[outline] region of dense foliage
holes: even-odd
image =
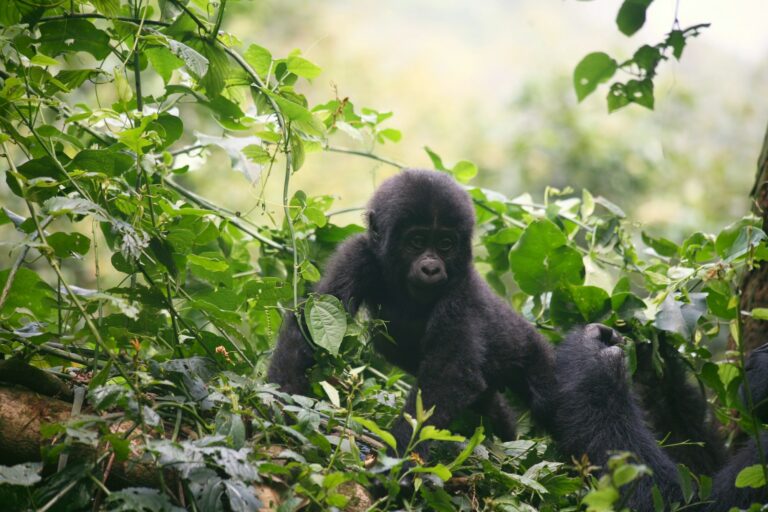
[[[284,310],[295,311],[332,248],[362,226],[333,224],[332,198],[292,190],[291,179],[315,150],[339,151],[396,165],[372,151],[401,138],[386,122],[392,114],[359,107],[345,97],[310,106],[301,91],[322,71],[297,51],[283,58],[256,44],[243,48],[236,36],[219,31],[227,2],[167,0],[155,4],[101,0],[69,2],[12,0],[0,4],[0,138],[9,198],[0,215],[12,256],[0,273],[0,364],[20,359],[75,387],[72,419],[43,422],[43,462],[0,466],[0,500],[21,510],[255,510],[275,500],[282,510],[373,509],[556,510],[586,505],[591,511],[621,508],[617,490],[647,471],[627,454],[618,454],[607,477],[594,478],[588,461],[564,461],[547,439],[523,430],[520,440],[502,443],[470,426],[466,438],[422,425],[430,411],[419,410],[415,443],[436,439],[441,455],[414,468],[416,493],[402,493],[396,479],[403,461],[383,454],[393,441],[386,429],[401,408],[410,380],[375,357],[367,347],[368,320],[348,318],[333,297],[310,296],[305,313],[321,360],[314,374],[314,398],[285,395],[264,382],[264,371]],[[695,232],[678,244],[637,230],[616,204],[585,191],[547,189],[540,203],[527,194],[512,198],[469,185],[478,168],[466,160],[449,166],[429,150],[434,167],[466,184],[478,215],[476,262],[491,285],[556,344],[572,325],[600,320],[619,329],[637,344],[673,343],[712,395],[718,419],[754,433],[756,426],[736,398],[744,355],[739,349],[721,358],[726,337],[739,346],[739,313],[735,286],[739,273],[766,258],[765,235],[754,218],[741,218],[717,234]],[[283,178],[284,217],[268,224],[210,202],[183,185],[188,168],[176,162],[180,155],[210,156],[210,146],[219,146],[251,183]],[[681,469],[689,502],[706,499],[707,481]],[[764,466],[746,469],[739,485],[765,486]],[[338,131],[361,141],[359,150],[333,146]],[[161,79],[162,94],[143,94],[142,84]],[[224,136],[200,133],[211,117]],[[636,365],[635,344],[626,347],[630,368]],[[768,311],[740,312],[768,318]]]

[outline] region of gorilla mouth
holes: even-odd
[[[438,281],[430,282],[425,282],[420,279],[408,279],[406,284],[408,293],[413,299],[422,302],[427,302],[435,299],[442,294],[441,293],[447,281],[447,276]]]

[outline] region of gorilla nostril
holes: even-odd
[[[432,277],[440,273],[440,267],[437,265],[422,265],[421,270],[421,272],[425,275],[429,277]]]

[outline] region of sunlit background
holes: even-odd
[[[768,32],[764,27],[768,6],[763,0],[720,1],[712,0],[656,0],[649,9],[647,25],[631,39],[620,34],[614,22],[619,1],[453,0],[330,0],[311,2],[277,0],[234,3],[223,26],[247,43],[255,42],[270,49],[277,58],[297,49],[324,69],[309,92],[312,105],[335,97],[348,97],[357,105],[395,112],[388,125],[403,130],[403,141],[377,148],[376,153],[412,166],[430,166],[424,145],[434,149],[448,164],[464,158],[478,163],[481,172],[474,182],[514,196],[527,191],[540,198],[546,186],[587,188],[621,205],[632,219],[656,233],[678,238],[691,230],[715,230],[746,212],[758,155],[768,119]],[[660,64],[656,87],[656,111],[631,106],[609,115],[605,104],[607,85],[578,105],[571,83],[572,70],[589,51],[606,51],[618,60],[628,58],[642,43],[658,44],[674,24],[676,8],[681,27],[707,22],[712,24],[688,44],[679,63],[673,60]],[[377,183],[393,171],[385,165],[358,157],[315,153],[293,179],[293,186],[315,194],[335,194],[338,208],[362,207]],[[256,205],[263,190],[249,186],[241,175],[224,171],[226,159],[223,153],[215,168],[203,169],[193,178],[209,196],[245,211]],[[267,208],[279,209],[281,177],[272,175],[266,191]],[[335,144],[359,148],[357,141],[340,139]],[[347,221],[360,222],[359,212],[344,214]]]

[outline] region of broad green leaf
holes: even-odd
[[[243,56],[247,63],[253,68],[256,73],[262,77],[266,77],[269,71],[272,61],[272,55],[267,49],[255,44],[251,44],[244,53]]]
[[[751,316],[756,319],[764,320],[768,320],[768,308],[753,308],[751,311]]]
[[[629,80],[626,84],[626,97],[632,102],[653,110],[654,106],[654,94],[653,81],[649,78],[642,80]]]
[[[229,264],[223,260],[206,257],[193,254],[189,254],[187,257],[187,263],[193,266],[197,266],[211,272],[221,272],[225,271],[229,268]]]
[[[288,71],[304,78],[311,79],[316,78],[322,72],[321,68],[308,60],[299,56],[295,55],[289,57],[287,60],[287,65]]]
[[[612,473],[612,477],[613,483],[616,487],[620,487],[631,482],[643,474],[640,470],[641,468],[634,464],[623,464]]]
[[[307,301],[304,310],[308,328],[315,344],[325,349],[335,357],[338,353],[347,327],[346,312],[338,298],[328,295],[311,296]]]
[[[653,0],[625,0],[620,8],[617,15],[616,22],[619,29],[624,35],[631,36],[636,32],[644,25],[646,18],[646,11]]]
[[[473,163],[466,160],[462,160],[457,163],[453,167],[450,172],[460,183],[466,183],[476,176],[478,172],[477,166]]]
[[[591,491],[583,498],[582,502],[587,505],[587,512],[613,512],[613,505],[619,498],[619,491],[613,487],[606,487],[601,489],[595,489]]]
[[[185,61],[173,54],[169,48],[157,46],[146,48],[143,52],[156,72],[162,77],[165,84],[167,84],[171,78],[173,71],[185,65]]]
[[[86,254],[90,247],[90,239],[82,234],[74,232],[73,233],[55,232],[47,236],[47,243],[53,248],[55,255],[59,258],[66,258],[74,256],[81,256]]]
[[[11,466],[6,466],[0,465],[0,484],[29,487],[41,481],[42,463],[30,462]]]
[[[108,34],[96,28],[94,24],[84,19],[67,19],[46,22],[39,25],[40,35],[40,49],[42,53],[52,56],[56,56],[66,52],[75,52],[84,51],[89,53],[99,60],[104,59],[111,53],[110,38]]]
[[[68,167],[71,169],[78,169],[93,172],[103,173],[109,176],[119,177],[130,170],[135,163],[135,158],[126,152],[116,151],[108,149],[86,149],[78,153]]]
[[[641,234],[643,242],[650,247],[657,253],[662,256],[669,257],[677,256],[679,252],[679,247],[674,242],[662,237],[656,238],[652,237],[644,231]]]
[[[24,267],[20,267],[16,275],[5,302],[0,310],[2,316],[10,316],[16,308],[25,308],[32,312],[39,321],[46,320],[51,313],[55,317],[56,310],[54,305],[55,291],[39,277],[37,273]],[[10,270],[0,270],[0,291],[5,287]]]
[[[34,55],[30,61],[33,64],[41,66],[54,66],[59,65],[59,61],[41,53],[36,53],[38,54]]]
[[[296,126],[309,135],[322,136],[325,131],[325,125],[311,113],[306,107],[272,92],[266,91],[262,91],[273,99],[284,116],[288,119],[296,123]]]
[[[536,295],[565,286],[582,284],[584,280],[585,270],[581,255],[574,249],[566,245],[567,239],[564,233],[553,223],[547,219],[535,220],[528,226],[509,254],[510,268],[517,283],[524,292],[530,295]]]
[[[206,75],[209,67],[209,59],[193,48],[173,39],[168,40],[170,50],[172,54],[181,59],[184,63],[188,71],[195,77],[200,78]]]
[[[584,57],[575,68],[574,72],[573,81],[578,100],[581,101],[594,91],[599,84],[608,81],[614,74],[617,68],[617,62],[604,52],[593,52]]]
[[[380,438],[387,445],[395,451],[397,448],[396,441],[393,435],[380,427],[373,421],[365,418],[354,416],[351,419],[365,428]]]
[[[102,207],[86,199],[56,196],[46,201],[43,205],[44,211],[53,216],[72,215],[90,215],[100,221],[109,221],[108,215]]]
[[[753,488],[760,488],[766,486],[765,472],[763,467],[760,463],[755,465],[747,466],[739,472],[734,483],[736,488],[744,488],[748,487]]]

